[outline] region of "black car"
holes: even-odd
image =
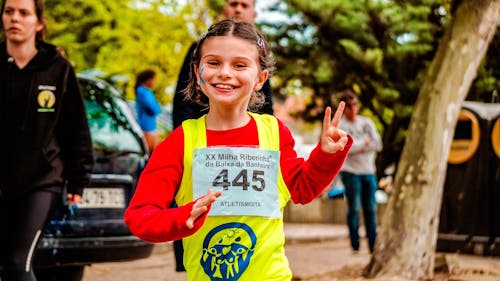
[[[89,185],[85,187],[81,204],[72,209],[64,203],[65,194],[61,200],[61,204],[44,230],[44,235],[37,252],[34,263],[38,280],[81,280],[84,267],[93,263],[132,260],[148,257],[152,253],[153,245],[142,241],[131,234],[123,220],[123,213],[134,191],[138,177],[146,163],[148,154],[142,133],[126,102],[117,90],[107,83],[98,79],[79,75],[78,78],[85,98],[85,102],[94,149],[95,165]]]

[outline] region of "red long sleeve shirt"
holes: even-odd
[[[136,191],[125,213],[125,221],[133,234],[144,240],[152,242],[163,242],[180,239],[190,235],[197,231],[203,223],[205,219],[198,219],[193,229],[187,228],[186,222],[189,217],[194,201],[186,205],[175,208],[169,207],[174,199],[175,194],[181,183],[183,172],[184,150],[184,137],[182,126],[179,126],[157,147],[140,177]],[[334,154],[330,154],[322,151],[319,145],[312,151],[307,161],[298,157],[294,149],[295,142],[289,130],[282,122],[278,120],[280,139],[280,166],[283,178],[288,188],[294,203],[306,204],[318,196],[339,172],[342,165],[353,142],[350,136],[345,149]],[[222,131],[207,130],[207,146],[259,146],[256,122],[252,119],[245,127]]]

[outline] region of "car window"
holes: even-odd
[[[95,151],[111,152],[124,151],[142,153],[142,148],[138,139],[140,138],[132,127],[130,120],[131,115],[128,111],[126,103],[118,97],[115,89],[108,85],[99,81],[80,79],[80,84],[85,98],[85,102],[90,131]]]

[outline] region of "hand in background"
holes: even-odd
[[[68,193],[67,196],[66,200],[67,204],[71,206],[76,205],[80,203],[82,199],[82,196],[78,194],[74,194]]]
[[[341,102],[338,107],[332,120],[331,117],[331,113],[332,109],[329,107],[326,108],[323,123],[323,130],[321,135],[320,140],[321,149],[326,152],[332,154],[343,150],[348,141],[347,133],[344,131],[338,128],[339,123],[343,113],[345,106],[345,102]]]

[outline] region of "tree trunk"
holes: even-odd
[[[462,0],[443,37],[429,70],[428,75],[421,88],[410,124],[409,132],[398,168],[395,181],[395,186],[387,207],[380,229],[373,256],[364,271],[365,278],[398,276],[412,280],[433,278],[434,270],[434,259],[443,189],[447,165],[447,158],[461,105],[467,94],[471,84],[476,75],[477,69],[499,24],[500,12],[500,0]]]

